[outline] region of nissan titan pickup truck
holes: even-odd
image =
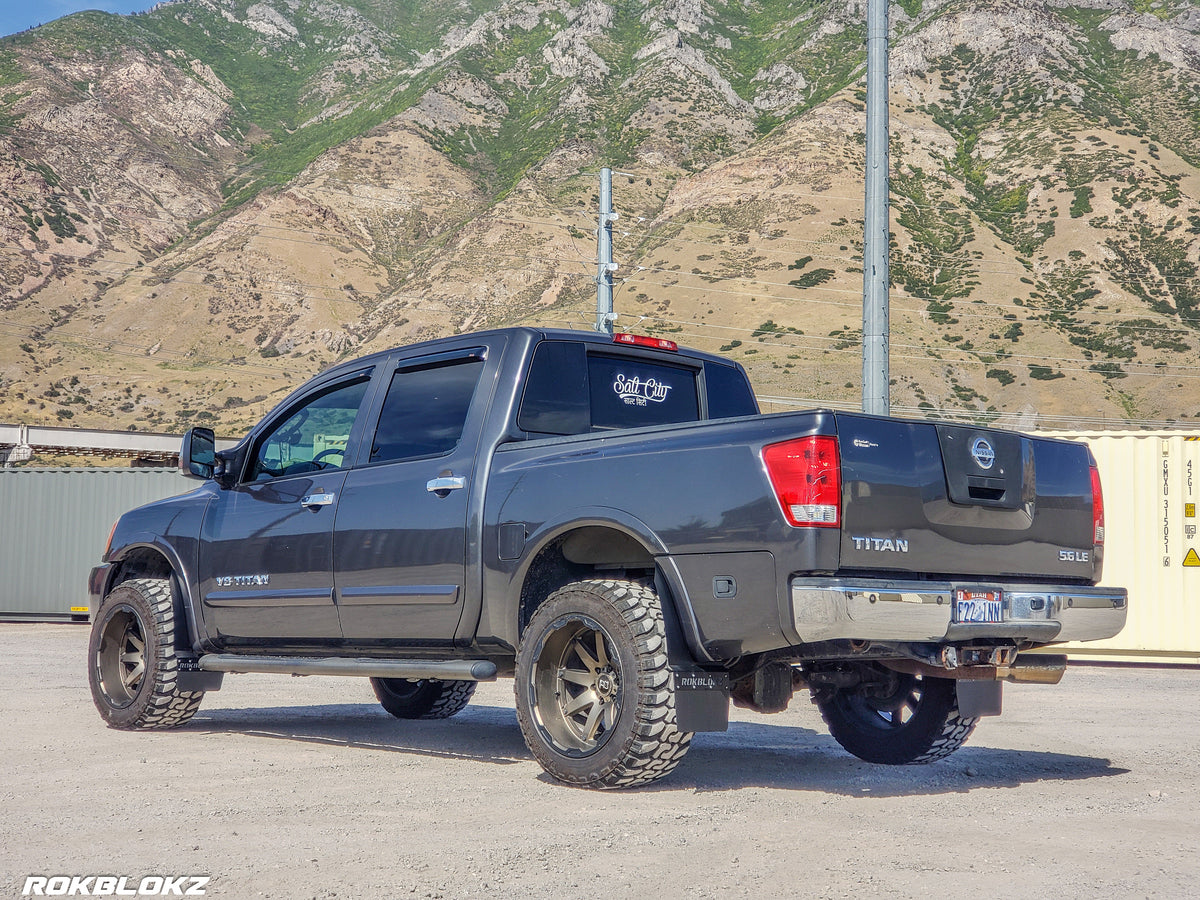
[[[1057,683],[1066,667],[1066,655],[1030,650],[1115,636],[1126,620],[1127,592],[1099,586],[1104,542],[1103,500],[1096,466],[1086,445],[981,427],[822,410],[761,415],[744,369],[729,360],[650,337],[517,328],[464,335],[402,347],[335,366],[291,394],[236,446],[216,452],[213,431],[195,427],[183,437],[179,467],[201,483],[190,492],[135,509],[120,518],[89,584],[92,616],[88,671],[94,701],[106,723],[120,729],[168,728],[186,723],[227,672],[366,676],[384,709],[402,720],[452,717],[469,703],[478,682],[512,677],[518,724],[533,755],[552,777],[569,784],[615,789],[654,782],[681,763],[694,732],[726,730],[730,703],[768,714],[785,710],[797,690],[807,689],[837,742],[859,758],[881,764],[925,763],[947,756],[967,741],[980,716],[999,714],[1004,681]]]

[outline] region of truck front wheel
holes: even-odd
[[[978,722],[978,718],[966,718],[959,715],[955,681],[892,672],[885,681],[866,681],[854,687],[838,687],[816,695],[815,701],[833,737],[848,752],[868,762],[895,765],[928,763],[948,756],[964,744]]]
[[[94,620],[89,643],[89,682],[94,702],[101,715],[110,726],[119,729],[158,729],[176,727],[188,721],[199,707],[204,695],[204,691],[181,691],[178,687],[178,662],[174,650],[176,624],[170,582],[166,579],[134,579],[122,583],[106,596]]]
[[[557,590],[538,609],[523,634],[517,658],[515,690],[518,720],[527,744],[542,767],[555,778],[568,784],[600,788],[631,787],[651,782],[671,772],[689,749],[691,734],[676,729],[673,675],[668,659],[663,616],[659,599],[652,588],[630,581],[580,581]]]
[[[452,717],[467,706],[475,691],[477,683],[473,681],[442,681],[438,680],[370,677],[370,682],[376,697],[387,712],[400,719],[443,719]]]

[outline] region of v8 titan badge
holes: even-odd
[[[1002,592],[998,590],[977,590],[955,589],[954,594],[954,621],[958,623],[981,624],[997,624],[1003,622],[1003,603]]]

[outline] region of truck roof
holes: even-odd
[[[401,350],[405,351],[418,350],[425,347],[434,348],[450,341],[467,340],[502,335],[524,335],[532,342],[540,340],[567,340],[612,346],[614,342],[613,335],[593,331],[540,328],[525,326],[504,328],[462,333],[410,344],[400,345],[338,363],[321,372],[321,376],[350,369],[385,358],[391,354]],[[673,352],[689,358],[720,363],[724,365],[739,365],[734,361],[718,355],[679,345],[677,351],[664,351],[646,347],[640,348],[652,352]]]

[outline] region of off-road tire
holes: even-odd
[[[833,737],[842,747],[855,756],[868,762],[892,765],[923,764],[945,758],[965,744],[979,720],[959,715],[955,680],[908,675],[900,677],[900,689],[890,709],[883,709],[860,691],[839,689],[815,701]]]
[[[527,745],[547,773],[563,783],[596,788],[622,788],[648,784],[668,774],[678,765],[690,746],[691,733],[677,730],[673,676],[668,657],[662,609],[654,589],[634,582],[589,580],[572,583],[556,591],[537,609],[521,638],[516,664],[515,690],[518,721]]]
[[[387,712],[400,719],[445,719],[454,716],[468,705],[477,687],[477,681],[411,679],[370,677],[370,682],[376,697]]]
[[[105,597],[93,622],[88,651],[88,678],[94,702],[103,719],[113,728],[129,730],[174,728],[187,722],[200,707],[204,691],[182,691],[178,689],[178,662],[175,650],[176,623],[170,582],[166,579],[136,579],[123,582]]]

